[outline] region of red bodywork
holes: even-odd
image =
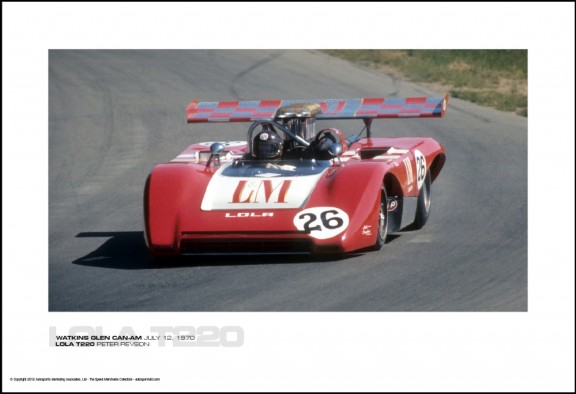
[[[445,163],[445,149],[432,138],[364,138],[353,144],[338,159],[334,159],[319,175],[314,187],[300,206],[286,209],[283,205],[294,187],[290,183],[259,178],[251,193],[242,182],[244,178],[226,180],[230,186],[227,199],[215,209],[207,210],[202,208],[209,184],[214,176],[232,165],[236,158],[248,152],[247,143],[235,143],[227,147],[221,159],[221,167],[206,164],[211,151],[209,143],[192,145],[170,162],[155,166],[147,181],[144,201],[146,236],[150,252],[155,256],[212,253],[336,253],[349,252],[372,247],[376,243],[382,184],[386,186],[388,196],[397,199],[406,199],[418,197],[422,175],[429,172],[433,182]],[[344,230],[334,237],[314,236],[296,227],[298,213],[316,207],[329,207],[329,213],[323,216],[324,224],[330,228],[343,224],[337,218],[341,209],[348,215],[348,222]],[[314,219],[313,213],[304,216],[303,220]],[[321,226],[319,219],[307,227]]]

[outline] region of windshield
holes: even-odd
[[[221,176],[238,177],[260,177],[265,178],[299,176],[307,176],[319,174],[331,166],[331,161],[301,160],[278,160],[271,162],[267,162],[255,160],[240,160],[225,168],[222,172]]]

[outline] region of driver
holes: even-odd
[[[251,152],[252,156],[256,159],[263,160],[277,160],[281,158],[282,154],[284,141],[274,130],[266,129],[257,134],[253,139],[252,143]]]

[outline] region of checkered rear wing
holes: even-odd
[[[275,118],[278,109],[288,105],[317,103],[321,108],[321,113],[316,115],[316,119],[352,119],[375,118],[402,118],[425,117],[441,117],[445,114],[448,95],[443,97],[381,98],[320,99],[239,101],[203,102],[194,101],[188,105],[186,110],[188,123],[203,122],[247,122],[261,120],[271,120]]]

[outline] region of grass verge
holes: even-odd
[[[448,92],[450,96],[501,110],[516,113],[527,118],[527,50],[324,50],[325,53],[414,82],[424,84],[435,90]]]

